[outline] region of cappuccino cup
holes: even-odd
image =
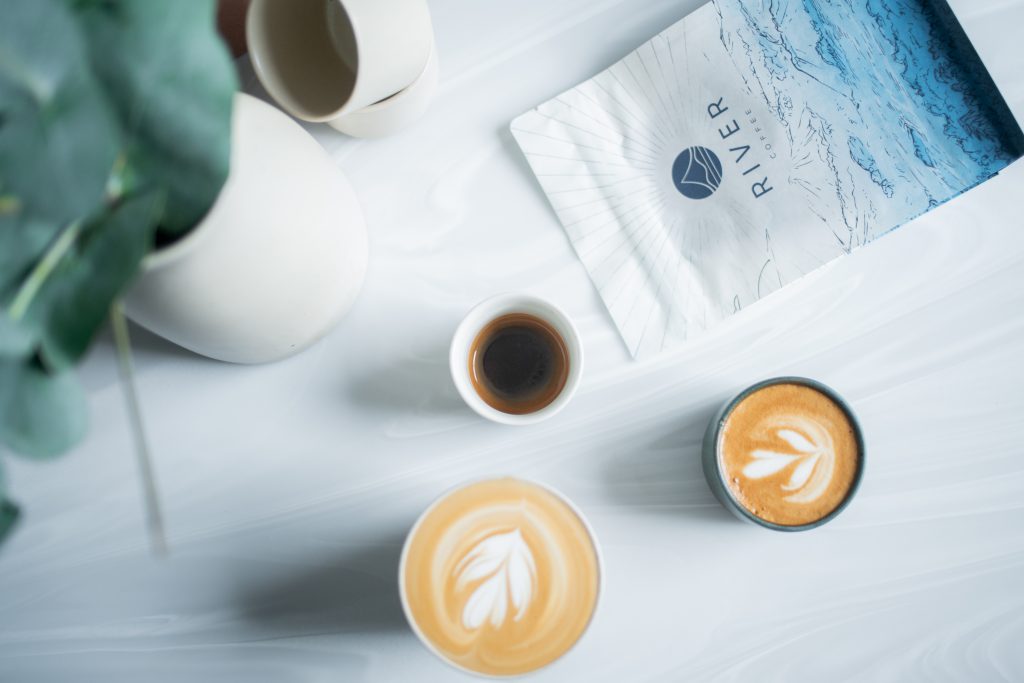
[[[412,629],[425,646],[444,661],[461,670],[483,676],[513,676],[531,673],[560,659],[579,641],[592,621],[601,592],[602,564],[595,536],[580,511],[562,495],[542,485],[515,478],[497,478],[474,482],[449,491],[428,507],[413,526],[404,545],[399,566],[399,589],[403,610]]]
[[[760,382],[746,389],[725,403],[710,422],[703,441],[702,463],[705,476],[715,497],[739,519],[778,531],[799,531],[815,528],[833,519],[850,503],[858,488],[864,471],[865,447],[861,428],[850,406],[832,389],[811,379],[796,377],[780,377]]]
[[[460,395],[469,407],[485,418],[507,425],[523,425],[535,423],[553,416],[567,404],[577,389],[583,368],[583,352],[578,332],[569,317],[558,307],[540,298],[518,294],[500,294],[479,304],[470,311],[457,328],[450,346],[449,356],[451,376]]]
[[[426,0],[252,0],[246,19],[247,40],[255,73],[268,92],[284,109],[297,118],[313,122],[330,122],[389,98],[423,79],[429,65],[433,49],[432,26]]]

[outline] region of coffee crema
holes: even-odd
[[[855,482],[862,461],[854,426],[846,411],[829,396],[811,387],[793,383],[766,386],[743,398],[727,416],[719,438],[718,457],[725,482],[735,500],[752,514],[769,522],[784,526],[801,526],[823,519],[843,503]]]
[[[552,403],[564,389],[569,376],[569,351],[563,338],[551,324],[536,316],[524,313],[511,313],[496,318],[483,327],[471,344],[468,362],[470,379],[475,390],[488,405],[502,412],[519,415],[535,412]]]
[[[409,534],[399,573],[405,611],[415,630],[440,656],[471,672],[492,675],[519,675],[552,663],[572,647],[586,630],[596,606],[600,583],[600,568],[596,547],[584,522],[566,502],[545,488],[519,479],[505,478],[474,483],[450,493],[429,509]]]

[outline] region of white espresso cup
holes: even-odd
[[[433,47],[432,25],[426,0],[252,0],[247,17],[246,28],[250,54],[256,75],[271,96],[293,116],[310,122],[328,122],[393,96],[415,82],[427,67]]]
[[[564,408],[576,391],[583,371],[583,349],[577,329],[570,319],[560,308],[545,300],[525,294],[500,294],[480,303],[469,312],[457,328],[451,343],[449,355],[451,376],[461,397],[479,415],[496,422],[509,425],[524,425],[536,423],[551,417]],[[530,412],[518,413],[505,412],[489,404],[474,385],[471,356],[474,351],[474,344],[484,328],[497,319],[510,314],[523,314],[537,318],[546,323],[560,336],[566,353],[567,371],[564,383],[557,395],[544,406]]]

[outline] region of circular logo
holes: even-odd
[[[683,150],[674,161],[672,168],[672,176],[675,187],[684,196],[691,199],[703,199],[708,197],[716,191],[721,183],[722,177],[722,165],[716,154],[706,147],[694,146]]]

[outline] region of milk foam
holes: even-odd
[[[510,532],[496,534],[486,538],[475,546],[456,566],[457,588],[462,589],[476,581],[484,579],[471,593],[462,611],[462,624],[468,630],[478,630],[487,619],[494,628],[501,627],[507,618],[509,602],[516,612],[512,621],[519,621],[527,611],[534,596],[537,578],[534,558],[518,528]]]
[[[750,453],[751,459],[741,472],[746,479],[756,480],[772,475],[797,462],[787,483],[779,485],[782,490],[796,492],[783,498],[788,502],[809,503],[821,497],[827,490],[833,476],[836,455],[832,438],[824,427],[806,416],[790,415],[774,416],[767,430],[790,447],[786,451],[755,449]]]

